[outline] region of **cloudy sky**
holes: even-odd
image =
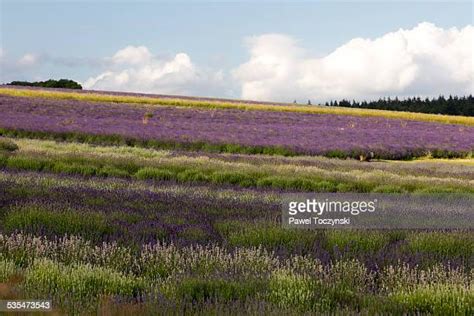
[[[474,93],[474,75],[473,58],[474,46],[473,1],[467,1],[308,1],[304,2],[250,1],[148,1],[139,3],[130,1],[42,1],[0,0],[0,82],[68,78],[81,82],[86,89],[127,91],[285,101],[294,100],[320,102],[340,98],[372,99],[384,96],[436,96],[440,94],[466,95]]]

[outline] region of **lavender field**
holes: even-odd
[[[345,115],[313,114],[231,110],[215,110],[165,107],[155,107],[151,108],[132,104],[121,104],[0,96],[0,128],[8,130],[22,130],[32,132],[63,133],[76,133],[96,135],[117,135],[124,138],[179,145],[180,144],[199,144],[198,148],[202,149],[214,145],[221,145],[220,150],[227,151],[239,151],[239,146],[258,148],[267,153],[280,152],[288,154],[322,155],[340,157],[354,157],[371,152],[378,158],[391,159],[399,159],[431,155],[443,157],[460,157],[469,155],[473,151],[474,137],[474,127],[426,122],[370,117],[357,117]]]
[[[72,313],[77,310],[93,312],[100,306],[108,311],[121,309],[141,314],[169,313],[173,309],[185,314],[211,312],[238,314],[242,312],[288,314],[311,312],[323,313],[332,312],[374,311],[387,313],[420,312],[471,313],[474,306],[472,271],[474,262],[474,235],[470,230],[440,231],[410,231],[406,230],[374,231],[355,230],[351,231],[305,231],[283,229],[275,219],[280,210],[278,190],[262,190],[221,189],[189,185],[178,185],[164,181],[151,182],[12,171],[5,170],[0,173],[0,202],[2,213],[0,241],[1,265],[0,279],[8,288],[2,295],[11,295],[48,297],[58,306]],[[300,299],[301,290],[305,291],[305,300]]]
[[[55,314],[85,315],[304,315],[323,314],[470,315],[474,313],[474,228],[448,229],[289,229],[282,226],[281,209],[283,193],[372,193],[462,197],[474,197],[473,126],[377,117],[270,111],[184,107],[8,96],[0,94],[0,299],[42,298],[51,300]],[[374,152],[372,161],[360,161],[359,156]]]

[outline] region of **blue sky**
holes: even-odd
[[[27,80],[68,77],[82,82],[108,72],[116,75],[127,71],[131,79],[141,70],[135,63],[132,69],[110,65],[103,61],[127,47],[145,47],[153,56],[148,62],[153,64],[154,69],[174,60],[178,53],[184,53],[189,59],[188,70],[192,69],[192,75],[188,73],[192,88],[186,89],[186,83],[177,79],[187,77],[178,71],[172,81],[149,83],[143,92],[186,93],[232,97],[272,98],[271,92],[278,88],[261,78],[248,78],[247,74],[239,74],[246,63],[257,64],[262,60],[261,56],[252,55],[252,49],[264,45],[265,40],[304,50],[303,54],[268,57],[279,65],[296,65],[300,68],[314,60],[326,57],[356,37],[373,40],[400,29],[412,30],[425,21],[444,31],[454,27],[461,30],[472,24],[472,2],[384,1],[363,1],[339,2],[321,1],[290,3],[268,1],[244,2],[157,1],[120,3],[112,1],[90,2],[57,1],[49,2],[37,1],[31,2],[1,0],[1,15],[2,81],[18,79]],[[299,95],[310,98],[322,95],[329,99],[338,89],[319,93],[321,89],[309,85],[310,94],[305,92],[306,83],[297,87]],[[368,91],[369,95],[413,93],[410,87],[406,89]],[[102,80],[102,86],[116,90],[127,90],[127,84],[115,86]],[[291,74],[304,81],[315,73]],[[283,38],[258,38],[269,34],[279,35]],[[24,59],[20,66],[15,67],[24,55],[32,57]],[[267,91],[263,93],[256,92],[256,85]],[[129,90],[140,90],[140,86],[132,85]],[[431,94],[421,86],[419,93]],[[254,85],[244,93],[244,85]],[[178,81],[176,89],[172,87],[173,80]],[[100,82],[91,88],[101,89]],[[196,82],[197,78],[206,78],[204,82]],[[226,80],[229,85],[215,84]],[[286,43],[284,38],[291,39],[291,43]],[[156,80],[165,80],[157,75]],[[318,67],[314,66],[314,72],[318,72]]]

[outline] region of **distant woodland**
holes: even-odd
[[[78,83],[72,80],[67,79],[63,79],[57,80],[49,79],[51,80],[34,82],[22,81],[13,81],[7,84],[9,85],[38,87],[53,88],[57,88],[78,89],[82,89],[82,86]]]
[[[327,102],[324,104],[327,106],[334,106],[358,108],[363,108],[387,110],[440,114],[455,115],[470,116],[474,116],[474,97],[471,95],[462,97],[452,96],[447,97],[441,96],[437,98],[429,99],[430,98],[423,99],[416,97],[400,100],[397,98],[385,98],[374,101],[363,101],[361,102],[344,100]]]

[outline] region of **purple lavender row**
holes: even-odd
[[[302,154],[318,155],[337,150],[344,152],[361,149],[375,152],[382,156],[393,156],[402,155],[407,152],[425,152],[439,150],[458,152],[471,152],[474,147],[474,127],[372,117],[361,117],[313,114],[231,110],[217,110],[164,107],[153,108],[135,105],[87,102],[83,101],[40,99],[0,96],[0,128],[21,129],[32,131],[63,132],[76,132],[107,135],[113,134],[147,140],[152,139],[187,143],[200,142],[215,144],[237,144],[245,146],[281,146]]]

